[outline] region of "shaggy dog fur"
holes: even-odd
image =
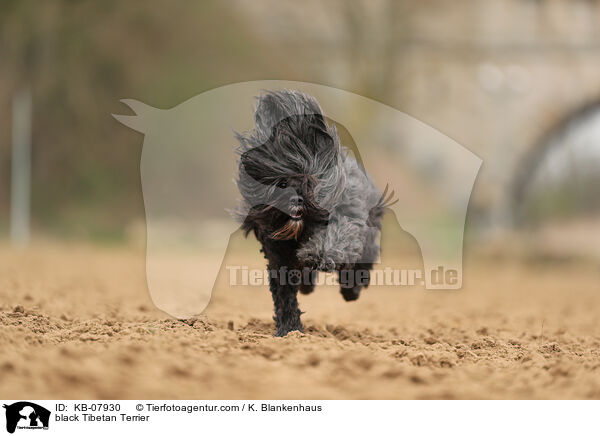
[[[318,271],[337,272],[343,298],[347,301],[357,300],[362,288],[368,286],[370,279],[369,271],[380,253],[377,238],[386,204],[392,198],[393,193],[386,197],[387,189],[381,194],[364,170],[340,143],[336,129],[328,125],[316,100],[312,97],[296,91],[270,91],[259,97],[255,115],[255,128],[249,132],[235,134],[241,146],[238,150],[240,155],[237,184],[243,198],[237,213],[246,233],[253,232],[260,243],[268,265],[271,291],[275,308],[276,336],[283,336],[294,330],[302,331],[297,296],[298,291],[306,294],[313,291]]]

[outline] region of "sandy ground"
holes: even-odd
[[[43,245],[18,253],[0,246],[0,398],[59,398],[290,399],[305,398],[318,399],[600,398],[600,270],[592,264],[538,263],[512,259],[469,256],[465,264],[465,288],[459,291],[426,291],[420,288],[370,287],[356,303],[345,303],[335,288],[321,287],[309,296],[300,296],[306,333],[293,333],[284,338],[274,338],[270,296],[264,287],[219,288],[205,314],[186,323],[172,319],[152,306],[144,281],[144,252],[135,249]],[[249,255],[256,266],[262,264],[258,252]]]

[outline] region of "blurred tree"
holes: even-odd
[[[246,29],[236,13],[220,2],[166,2],[157,0],[129,3],[106,0],[99,2],[68,0],[41,2],[30,0],[4,0],[0,5],[0,169],[0,225],[5,224],[7,216],[10,150],[10,98],[23,83],[31,83],[33,90],[33,186],[32,211],[35,228],[65,236],[104,238],[121,238],[129,221],[144,218],[139,176],[139,158],[142,141],[136,133],[125,129],[113,120],[110,113],[123,111],[118,99],[127,97],[136,98],[158,107],[171,107],[203,91],[232,82],[279,77],[295,67],[278,60],[277,52]]]

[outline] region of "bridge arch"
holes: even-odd
[[[509,207],[512,212],[513,224],[518,227],[522,226],[525,222],[524,209],[527,193],[527,189],[531,184],[538,170],[548,156],[558,148],[565,145],[569,135],[591,122],[595,116],[600,115],[600,98],[585,103],[575,110],[567,113],[542,133],[529,150],[518,162],[509,187]]]

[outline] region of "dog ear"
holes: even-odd
[[[255,122],[257,130],[266,136],[270,136],[271,131],[274,126],[281,121],[284,116],[283,111],[277,97],[274,93],[265,93],[257,98],[258,100],[257,106],[255,112]]]

